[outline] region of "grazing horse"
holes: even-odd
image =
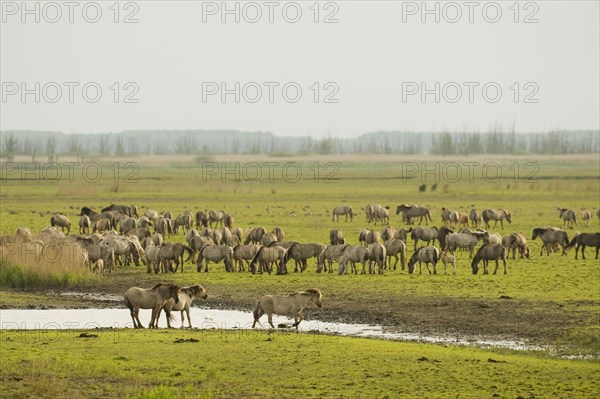
[[[547,251],[547,256],[549,256],[550,250],[550,245],[557,243],[561,245],[562,249],[562,256],[567,255],[565,250],[569,243],[567,232],[560,230],[555,230],[551,228],[534,228],[532,235],[532,240],[535,240],[538,236],[542,240],[543,244],[540,251],[540,257],[543,252],[543,248],[545,247]]]
[[[419,273],[422,274],[421,262],[425,262],[428,270],[431,275],[431,271],[429,268],[429,263],[433,263],[434,270],[434,274],[437,274],[436,269],[436,265],[440,257],[439,251],[436,247],[432,246],[426,247],[421,247],[413,254],[408,263],[408,270],[409,274],[413,273],[415,268],[415,264],[419,261]]]
[[[479,249],[473,258],[471,266],[472,266],[473,275],[478,273],[479,267],[479,262],[483,261],[484,269],[484,274],[488,274],[488,269],[487,269],[489,260],[495,260],[496,266],[493,274],[496,274],[499,266],[499,259],[502,259],[504,267],[504,274],[507,274],[506,263],[506,248],[499,244],[486,244],[479,248]]]
[[[508,253],[512,248],[513,259],[515,259],[516,250],[518,249],[520,254],[520,258],[526,257],[528,260],[530,255],[530,251],[525,237],[522,233],[513,233],[510,235],[502,238],[502,245],[507,248]]]
[[[172,298],[176,304],[179,303],[179,293],[180,287],[176,285],[160,283],[149,289],[134,287],[129,288],[124,294],[125,305],[129,308],[132,319],[134,324],[134,328],[143,328],[142,324],[139,319],[139,309],[152,309],[152,316],[149,324],[149,328],[155,328],[155,323],[158,317],[160,310],[168,299]]]
[[[565,208],[556,208],[557,211],[558,209],[559,214],[559,218],[563,220],[563,223],[564,221],[563,227],[567,227],[567,226],[572,229],[573,227],[573,223],[576,227],[577,226],[576,215],[576,211]]]
[[[171,323],[174,319],[170,311],[181,311],[181,328],[184,328],[184,310],[187,315],[188,323],[190,330],[192,327],[190,316],[190,306],[195,298],[207,299],[208,296],[204,287],[200,285],[194,285],[187,287],[182,287],[179,292],[179,302],[175,303],[174,299],[170,298],[167,300],[161,309],[165,311],[168,328],[171,328]],[[158,328],[158,322],[160,314],[160,309],[159,314],[156,319],[156,328]]]
[[[599,255],[600,247],[600,233],[580,233],[574,237],[572,241],[567,245],[567,249],[575,245],[575,259],[578,259],[577,254],[580,247],[581,249],[582,258],[586,260],[584,252],[585,246],[590,246],[595,247],[596,251],[595,259],[597,260]]]
[[[351,206],[347,205],[343,205],[341,206],[337,206],[333,209],[332,216],[332,222],[335,221],[339,221],[339,217],[340,215],[344,215],[345,217],[345,221],[348,221],[348,216],[350,217],[350,221],[352,221],[353,217],[353,211]]]
[[[322,292],[318,289],[308,289],[303,292],[294,292],[285,296],[267,295],[260,298],[253,311],[254,321],[252,327],[253,329],[257,322],[262,326],[259,320],[262,315],[266,313],[271,328],[275,328],[272,319],[273,314],[292,317],[294,318],[294,326],[298,332],[298,326],[303,319],[302,310],[310,303],[314,303],[318,308],[322,308]]]
[[[497,222],[500,221],[502,230],[503,228],[503,221],[505,218],[510,225],[512,220],[510,212],[505,209],[485,209],[482,213],[482,218],[485,223],[487,229],[491,228],[490,227],[489,221],[495,221],[494,228],[497,226]]]

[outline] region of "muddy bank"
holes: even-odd
[[[573,329],[596,325],[594,312],[590,312],[590,307],[598,309],[598,303],[571,303],[567,305],[550,303],[536,303],[507,297],[490,300],[463,298],[407,298],[356,303],[351,300],[327,300],[321,310],[311,307],[304,310],[306,320],[319,320],[323,322],[380,326],[385,333],[433,337],[460,337],[465,340],[481,341],[486,339],[522,342],[532,346],[554,344]],[[5,309],[89,309],[126,308],[118,292],[64,292],[50,291],[43,293],[35,293],[24,291],[0,291],[0,308]],[[196,301],[195,306],[246,312],[250,319],[256,295],[236,295],[213,292],[207,301]]]

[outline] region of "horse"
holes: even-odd
[[[345,220],[347,223],[348,219],[348,216],[350,216],[350,221],[352,221],[353,217],[353,211],[351,206],[347,205],[343,205],[341,206],[337,206],[333,209],[332,216],[332,222],[334,221],[338,221],[339,223],[339,216],[341,215],[345,216]]]
[[[316,272],[320,274],[322,270],[329,271],[331,274],[333,271],[332,263],[341,255],[341,251],[345,248],[345,244],[341,244],[335,245],[332,244],[327,246],[319,255],[317,258],[317,268]]]
[[[473,251],[479,240],[487,238],[488,232],[472,232],[470,231],[465,233],[451,233],[446,236],[445,243],[445,250],[450,251],[453,255],[455,248],[468,248],[470,252],[469,253],[469,257],[473,257]]]
[[[488,274],[488,270],[487,268],[489,260],[495,260],[496,266],[493,274],[496,274],[499,266],[499,259],[502,259],[504,267],[504,274],[507,274],[506,263],[506,248],[499,244],[486,244],[479,248],[479,249],[473,258],[471,266],[472,268],[473,274],[477,274],[479,268],[478,265],[480,261],[483,261],[484,269],[484,274]]]
[[[168,284],[160,283],[149,289],[134,287],[129,288],[124,294],[125,305],[129,308],[133,323],[135,328],[144,328],[139,319],[139,309],[152,309],[152,313],[151,320],[149,324],[149,328],[154,328],[160,310],[168,299],[172,298],[176,304],[179,303],[179,293],[180,287],[173,284]]]
[[[318,257],[320,253],[324,250],[326,246],[320,243],[296,243],[288,249],[289,258],[290,258],[295,260],[295,267],[294,271],[297,272],[298,270],[298,265],[300,265],[300,271],[303,272],[307,267],[307,261],[309,258]]]
[[[585,226],[588,227],[592,216],[590,211],[584,208],[582,208],[582,219],[584,223]]]
[[[226,272],[234,272],[233,257],[233,249],[226,245],[210,245],[206,244],[197,252],[199,253],[196,264],[197,264],[197,272],[202,272],[202,264],[204,260],[205,267],[204,271],[208,272],[209,260],[216,263],[224,261],[225,269]]]
[[[597,260],[599,255],[600,247],[600,233],[580,233],[574,237],[572,241],[567,245],[567,249],[575,245],[575,259],[578,259],[577,256],[580,246],[581,248],[582,259],[586,260],[584,252],[585,246],[593,246],[596,250],[596,254],[595,259]]]
[[[344,244],[345,242],[344,234],[342,230],[336,229],[334,229],[330,231],[330,235],[329,236],[331,245],[335,245]]]
[[[340,250],[341,256],[337,259],[338,265],[338,274],[346,274],[346,265],[349,260],[351,267],[351,272],[357,275],[357,270],[355,264],[357,262],[361,263],[363,267],[362,272],[364,275],[365,271],[368,252],[367,247],[360,245],[354,246],[347,244]]]
[[[259,263],[259,270],[261,274],[266,270],[270,275],[272,271],[272,263],[279,261],[277,268],[277,274],[286,274],[286,265],[288,258],[288,254],[286,249],[280,246],[266,247],[262,246],[248,265],[253,275],[257,270],[256,264]]]
[[[472,227],[478,227],[480,223],[481,219],[481,217],[478,213],[476,209],[471,209],[470,213],[469,214],[469,218],[472,224]]]
[[[456,268],[455,264],[456,262],[456,258],[454,255],[450,255],[445,253],[441,253],[441,259],[444,266],[444,274],[446,274],[447,264],[452,264],[453,268],[453,274],[456,274]]]
[[[262,315],[266,313],[271,328],[275,328],[272,321],[272,315],[275,314],[285,316],[294,317],[294,326],[298,332],[298,326],[303,319],[302,310],[310,303],[314,303],[318,308],[322,308],[322,292],[318,289],[308,289],[303,292],[295,292],[291,293],[286,296],[266,295],[260,298],[253,310],[254,321],[252,327],[253,329],[257,322],[262,326],[259,320]]]
[[[379,275],[384,273],[385,264],[387,256],[385,245],[376,243],[370,245],[367,249],[367,257],[369,261],[369,272],[374,275],[375,271],[374,265],[377,265]],[[362,274],[364,274],[364,270],[363,268]]]
[[[406,246],[403,240],[394,238],[389,240],[385,241],[384,245],[386,249],[386,262],[390,270],[392,269],[391,258],[394,257],[395,261],[393,267],[394,270],[396,270],[396,266],[399,260],[398,254],[400,257],[402,269],[404,271],[406,264],[406,256],[405,258],[406,250]]]
[[[418,250],[417,249],[417,245],[419,240],[426,241],[428,246],[430,243],[434,243],[438,236],[438,227],[419,227],[414,228],[411,232],[411,237],[414,241],[414,251]]]
[[[576,211],[565,208],[556,208],[556,210],[558,210],[560,219],[563,219],[564,224],[563,227],[567,227],[567,223],[569,228],[573,229],[573,224],[577,225],[576,216]]]
[[[239,244],[233,247],[233,260],[237,263],[239,272],[245,271],[244,260],[248,263],[253,259],[256,253],[261,246],[258,244],[251,244],[247,245]]]
[[[195,298],[207,299],[208,296],[204,287],[200,285],[194,285],[187,287],[181,287],[179,294],[179,301],[176,305],[174,299],[170,298],[164,304],[161,309],[165,311],[168,328],[171,328],[171,323],[174,319],[170,311],[181,311],[181,328],[184,328],[184,310],[187,315],[188,323],[190,330],[192,327],[190,316],[190,306]],[[156,319],[156,324],[158,324],[160,313],[159,309],[159,314]]]
[[[538,236],[542,240],[543,244],[540,251],[540,257],[543,252],[543,248],[546,247],[547,251],[547,256],[549,256],[550,249],[550,245],[557,243],[561,245],[562,249],[562,256],[567,255],[565,250],[569,243],[567,232],[560,230],[556,230],[549,228],[534,228],[532,235],[532,240],[535,240]]]
[[[434,274],[437,274],[436,269],[436,265],[440,257],[439,251],[436,247],[432,246],[428,246],[426,247],[421,247],[413,254],[408,263],[408,270],[409,274],[413,273],[415,268],[415,264],[419,261],[419,266],[420,274],[422,273],[421,262],[425,262],[428,270],[431,275],[431,271],[429,268],[429,263],[433,263],[434,270]]]
[[[518,249],[520,254],[520,258],[526,257],[528,260],[530,255],[530,251],[525,237],[522,233],[513,233],[509,235],[502,238],[502,245],[507,248],[508,253],[512,248],[513,259],[515,259],[516,250]]]
[[[251,228],[247,231],[246,235],[246,239],[244,241],[244,245],[247,245],[251,243],[255,244],[259,244],[261,241],[263,235],[267,233],[267,231],[264,227],[260,226],[262,227]]]
[[[490,227],[489,221],[495,221],[494,228],[497,226],[497,222],[500,221],[502,230],[503,228],[503,221],[505,218],[510,225],[512,220],[510,212],[505,209],[485,209],[482,213],[482,218],[485,223],[487,229],[491,228]]]
[[[426,226],[429,221],[433,221],[431,217],[429,209],[427,208],[416,205],[410,205],[402,204],[397,206],[396,215],[400,215],[401,213],[405,215],[407,224],[412,224],[412,218],[419,217],[419,226],[425,217]]]

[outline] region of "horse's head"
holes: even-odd
[[[479,269],[478,265],[478,261],[477,260],[473,260],[471,265],[472,269],[472,272],[475,276],[478,272],[478,268]]]
[[[533,229],[532,236],[532,238],[530,239],[535,240],[537,237],[539,232],[538,230],[540,229]]]
[[[504,213],[505,211],[505,216],[508,223],[510,224],[512,220],[510,212],[509,212],[505,210]]]
[[[176,304],[179,303],[179,297],[180,287],[176,285],[171,285],[170,288],[169,295],[170,293],[170,298],[174,299],[174,300]]]
[[[411,274],[414,272],[416,261],[416,253],[415,251],[415,255],[412,256],[408,262],[407,266],[408,268],[408,273]]]
[[[319,289],[308,289],[306,292],[310,294],[312,298],[313,301],[318,308],[322,308],[322,294]]]
[[[530,250],[526,243],[523,249],[523,254],[528,260],[530,257]]]

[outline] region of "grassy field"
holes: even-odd
[[[230,331],[153,331],[95,330],[82,332],[69,331],[21,332],[2,332],[2,388],[1,397],[108,398],[132,397],[137,398],[201,397],[289,398],[304,397],[345,398],[425,397],[430,398],[482,398],[489,397],[512,398],[595,398],[600,392],[597,385],[600,369],[595,362],[539,358],[527,355],[475,349],[307,334]]]
[[[42,169],[21,176],[21,171],[3,168],[0,196],[0,234],[12,234],[17,226],[28,226],[37,231],[47,226],[52,212],[66,213],[76,227],[81,206],[99,209],[111,203],[136,204],[142,212],[146,209],[179,213],[185,210],[221,209],[235,217],[234,226],[282,227],[288,240],[327,242],[330,229],[341,228],[351,243],[357,244],[360,229],[367,227],[363,207],[370,202],[394,207],[400,203],[418,203],[430,207],[435,225],[439,227],[441,207],[462,210],[504,207],[512,212],[513,224],[490,229],[503,235],[520,230],[530,239],[532,228],[562,224],[554,207],[589,208],[595,215],[589,228],[580,223],[575,230],[591,232],[600,231],[595,211],[600,203],[600,164],[597,156],[485,158],[335,157],[306,157],[216,156],[203,164],[192,157],[121,160],[85,160],[70,173],[63,165],[61,181]],[[38,382],[52,390],[55,381],[69,381],[69,397],[84,396],[80,381],[89,381],[94,396],[135,396],[145,390],[149,397],[168,397],[174,394],[197,396],[196,387],[207,397],[239,396],[237,390],[250,386],[256,397],[294,397],[301,392],[310,397],[396,397],[406,391],[407,396],[458,397],[596,397],[598,388],[589,384],[598,377],[598,362],[550,359],[529,353],[508,354],[472,349],[320,336],[317,346],[311,334],[303,334],[291,344],[280,339],[241,342],[233,332],[209,333],[160,331],[140,333],[136,342],[112,343],[111,332],[101,332],[99,339],[58,338],[47,345],[35,342],[36,349],[20,360],[22,337],[2,333],[3,385],[12,389],[4,392],[30,394]],[[600,355],[600,269],[592,249],[587,249],[587,260],[574,260],[573,249],[564,258],[557,254],[539,256],[539,241],[530,243],[532,259],[508,260],[508,275],[472,275],[468,255],[458,254],[457,275],[410,275],[404,270],[389,270],[382,276],[316,274],[313,261],[306,272],[282,276],[224,272],[222,265],[213,265],[210,273],[197,273],[194,265],[186,264],[184,273],[148,276],[143,267],[120,267],[115,274],[73,282],[67,289],[119,294],[132,285],[149,286],[162,279],[182,284],[202,283],[209,292],[208,306],[249,310],[260,295],[317,287],[324,292],[324,309],[306,309],[307,317],[329,321],[358,322],[387,325],[391,329],[433,334],[520,339],[557,348],[558,355]],[[79,305],[40,289],[13,290],[1,278],[0,307],[48,306],[67,307]],[[353,222],[331,222],[331,210],[335,205],[352,204],[356,214]],[[16,364],[26,365],[36,377],[27,386],[13,370]],[[162,360],[159,368],[152,365],[165,345],[176,367],[171,370]],[[196,337],[202,342],[173,345],[174,339]],[[98,362],[84,361],[103,349],[107,351]],[[392,215],[390,225],[402,227],[399,216]],[[150,350],[140,363],[136,354]],[[94,349],[89,354],[81,349],[85,344]],[[183,234],[169,240],[183,242]]]

